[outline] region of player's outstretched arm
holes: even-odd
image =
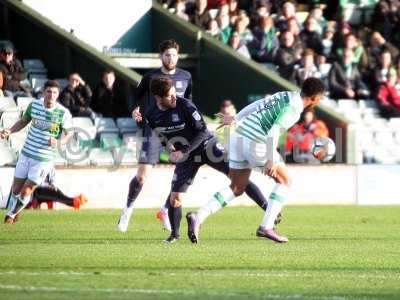
[[[24,128],[30,121],[29,119],[23,117],[23,118],[16,122],[11,128],[7,129],[3,129],[0,133],[0,138],[4,139],[6,138],[13,133],[17,132]]]

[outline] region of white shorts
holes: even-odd
[[[14,177],[21,179],[28,179],[38,185],[42,184],[48,174],[53,168],[53,161],[46,162],[35,160],[26,156],[21,153],[18,159],[17,164],[15,170]]]
[[[283,164],[283,161],[280,155],[276,150],[277,149],[272,149],[272,143],[259,143],[252,140],[239,134],[235,131],[233,131],[230,136],[229,151],[229,167],[233,169],[254,169],[263,168],[268,160],[271,160],[275,163],[279,163]]]

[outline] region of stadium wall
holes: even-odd
[[[400,166],[396,165],[322,165],[310,166],[290,165],[289,169],[293,179],[292,195],[287,205],[330,205],[334,204],[349,205],[355,204],[368,205],[400,204],[400,199],[397,194],[396,185],[400,171]],[[68,195],[72,196],[83,193],[89,197],[89,202],[84,208],[120,208],[124,205],[129,183],[137,168],[120,168],[118,169],[58,169],[56,178],[57,186]],[[228,178],[208,167],[203,167],[199,171],[194,183],[189,189],[184,201],[184,207],[198,207],[208,201],[213,193],[229,183]],[[165,200],[169,192],[173,171],[173,167],[165,165],[156,168],[144,187],[136,203],[136,207],[145,208],[159,207]],[[0,188],[4,198],[10,190],[14,168],[0,168]],[[267,180],[262,174],[253,172],[252,179],[268,194],[273,186],[272,180]],[[254,205],[245,195],[234,201],[233,205]],[[59,204],[58,208],[65,208]],[[1,206],[6,204],[2,201]]]

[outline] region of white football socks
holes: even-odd
[[[225,206],[232,200],[236,197],[230,187],[227,187],[222,190],[214,194],[212,199],[204,206],[199,209],[197,213],[198,221],[199,219],[200,224],[202,224],[206,218],[210,215],[215,213],[223,207]]]
[[[268,202],[268,206],[261,224],[260,226],[266,229],[273,229],[275,220],[278,215],[283,207],[283,203],[287,200],[289,193],[289,187],[282,184],[277,183],[273,189],[270,195]]]

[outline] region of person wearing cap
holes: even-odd
[[[11,97],[15,98],[19,96],[30,96],[29,91],[22,87],[20,83],[22,80],[26,79],[27,75],[20,61],[14,57],[14,52],[15,52],[13,48],[9,46],[5,46],[0,53],[0,71],[3,76],[3,83],[2,88],[3,92],[6,97]]]

